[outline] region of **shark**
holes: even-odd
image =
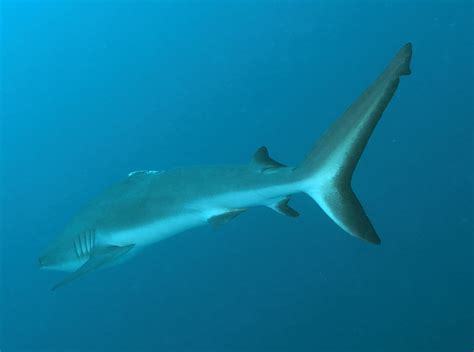
[[[163,171],[135,171],[102,193],[78,212],[38,260],[41,268],[64,271],[69,273],[64,279],[53,286],[53,290],[98,269],[118,264],[137,254],[143,248],[190,229],[207,224],[216,225],[225,224],[254,206],[266,206],[285,216],[296,217],[300,214],[288,204],[291,196],[298,193],[307,193],[337,225],[350,235],[374,244],[380,244],[380,239],[351,186],[353,173],[373,131],[396,91],[401,77],[411,73],[412,43],[407,43],[402,47],[372,84],[353,102],[319,139],[301,164],[295,167],[285,165],[271,158],[266,147],[260,147],[249,163],[242,165],[226,165],[179,167]]]

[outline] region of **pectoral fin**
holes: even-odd
[[[126,246],[116,246],[114,245],[102,247],[96,247],[91,254],[89,260],[85,263],[78,269],[74,272],[58,283],[52,288],[53,291],[62,286],[76,279],[81,277],[86,274],[99,268],[112,263],[121,257],[129,252],[135,245],[131,244]]]

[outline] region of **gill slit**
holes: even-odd
[[[84,238],[84,234],[82,234],[79,236],[81,245],[82,256],[85,256],[87,252],[86,251]]]
[[[80,258],[79,250],[78,247],[77,238],[74,238],[73,241],[75,253],[78,259]]]

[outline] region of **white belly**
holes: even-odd
[[[252,190],[235,192],[228,192],[224,193],[204,199],[200,199],[193,202],[184,207],[182,212],[166,218],[162,218],[150,223],[135,227],[112,232],[105,232],[100,234],[102,241],[110,245],[116,245],[123,246],[133,244],[140,247],[152,244],[189,229],[207,224],[208,219],[214,216],[220,215],[237,208],[244,208],[261,205],[266,206],[271,206],[276,200],[299,191],[300,184],[288,184]]]
[[[134,244],[137,246],[145,246],[162,240],[181,232],[194,227],[205,224],[205,221],[199,213],[184,213],[174,216],[157,220],[158,221],[146,224],[139,227],[135,227],[109,233],[104,233],[100,235],[107,244],[123,246],[125,245]]]

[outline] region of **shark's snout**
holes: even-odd
[[[47,256],[43,255],[44,256],[40,256],[37,261],[38,265],[38,266],[41,270],[43,267],[43,269],[51,265],[51,260],[48,260]]]
[[[53,246],[40,256],[37,260],[37,264],[40,269],[54,270],[67,271],[73,271],[75,270],[84,263],[84,259],[78,258],[74,249],[74,247],[68,247],[60,243],[60,245]]]
[[[49,269],[53,268],[61,262],[61,258],[53,251],[49,250],[45,252],[40,256],[39,256],[37,260],[37,264],[40,269]]]
[[[47,266],[47,262],[45,258],[43,257],[45,256],[42,256],[38,258],[38,266],[41,270],[41,268],[45,268]]]

